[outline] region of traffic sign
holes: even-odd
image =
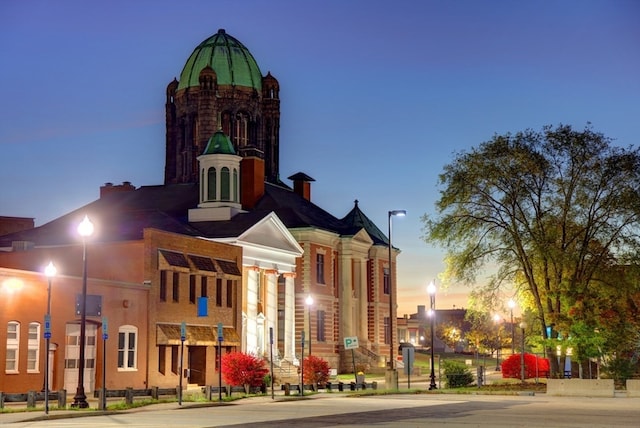
[[[186,322],[182,322],[181,325],[181,342],[184,342],[186,339]]]
[[[346,337],[344,338],[344,342],[345,350],[353,349],[357,349],[359,346],[358,338],[355,336],[353,337]]]
[[[224,340],[223,333],[223,324],[218,322],[217,327],[218,341],[221,342]]]

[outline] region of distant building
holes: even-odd
[[[135,187],[131,182],[105,184],[100,190],[100,198],[42,226],[0,235],[0,301],[11,304],[0,312],[0,360],[5,362],[4,375],[0,377],[0,392],[19,392],[42,389],[45,357],[51,359],[51,388],[71,390],[77,380],[79,323],[76,301],[82,285],[82,243],[75,230],[86,214],[95,225],[95,234],[86,240],[88,293],[95,305],[88,317],[85,388],[88,393],[101,386],[101,357],[106,354],[107,388],[176,387],[183,376],[184,385],[218,385],[218,325],[222,328],[222,352],[245,351],[268,359],[273,352],[278,380],[297,373],[293,365],[299,364],[302,331],[306,332],[305,348],[328,361],[332,369],[351,370],[351,352],[344,351],[344,337],[359,337],[358,360],[383,368],[390,353],[391,334],[390,321],[397,313],[389,311],[389,298],[395,287],[397,248],[389,267],[387,238],[354,203],[352,210],[340,219],[311,202],[311,183],[315,180],[301,172],[290,176],[292,188],[279,180],[279,82],[269,73],[263,77],[249,50],[222,29],[195,48],[179,78],[168,85],[166,95],[166,157],[164,185]],[[48,279],[40,272],[51,259],[60,273],[52,281],[52,347],[45,351],[42,338]],[[107,316],[109,339],[101,342],[104,323]],[[184,324],[184,358],[179,354]],[[314,300],[310,308],[304,302],[309,294]]]
[[[417,305],[417,312],[397,319],[398,331],[398,337],[400,341],[410,343],[417,347],[431,347],[431,335],[430,324],[432,319],[428,314],[425,305]],[[435,309],[436,316],[435,318],[436,326],[450,326],[459,329],[462,336],[470,330],[470,324],[465,319],[467,313],[466,309]],[[434,350],[438,352],[452,352],[454,349],[449,349],[445,343],[436,336],[434,339],[435,345]],[[463,349],[455,349],[455,352]]]

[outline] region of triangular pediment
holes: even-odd
[[[303,254],[303,250],[295,239],[277,216],[276,214],[272,212],[248,229],[237,238],[237,243],[244,247],[251,246],[269,248],[278,251],[286,252],[299,257]]]

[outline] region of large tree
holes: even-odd
[[[536,325],[544,339],[556,338],[559,331],[566,337],[572,333],[572,326],[578,327],[583,335],[588,331],[599,332],[605,325],[600,324],[603,314],[585,310],[579,313],[575,308],[592,305],[594,297],[606,301],[622,283],[611,283],[612,273],[624,266],[630,269],[638,263],[640,244],[639,230],[640,200],[640,152],[635,148],[614,146],[609,138],[592,130],[590,123],[580,132],[567,125],[547,126],[540,131],[528,130],[514,134],[498,135],[468,151],[456,154],[440,176],[441,193],[436,205],[436,216],[423,216],[426,241],[444,246],[447,252],[447,278],[474,286],[476,296],[495,307],[504,287],[516,287],[522,303],[527,301],[536,317]],[[488,271],[494,272],[483,285],[476,286],[478,275]],[[548,356],[553,356],[553,349],[547,347]],[[617,275],[621,282],[627,275]]]

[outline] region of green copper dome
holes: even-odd
[[[236,154],[232,143],[228,137],[220,130],[215,133],[212,136],[209,140],[205,149],[203,155],[220,154],[227,154],[234,155]]]
[[[262,86],[262,75],[254,58],[246,47],[235,38],[227,34],[223,28],[215,34],[198,45],[188,59],[180,75],[178,90],[190,87],[199,86],[199,74],[206,66],[210,66],[216,72],[218,85],[232,85],[248,87],[260,91]]]

